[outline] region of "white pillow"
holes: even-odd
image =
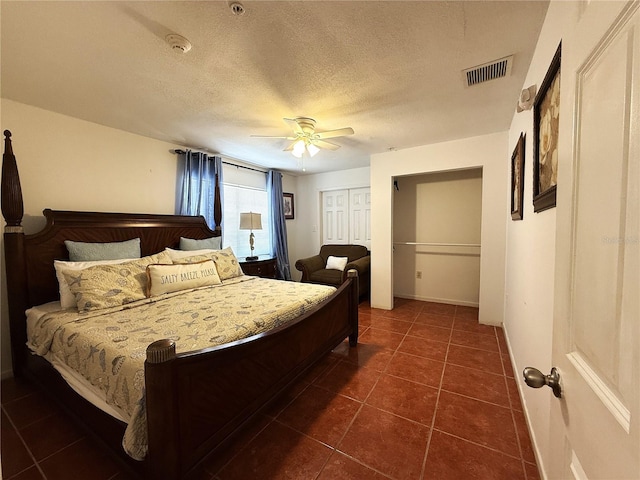
[[[326,269],[333,269],[337,270],[344,271],[345,268],[348,262],[348,257],[339,257],[329,256],[327,260]]]
[[[54,266],[59,285],[60,303],[63,309],[74,307],[74,309],[77,305],[75,296],[71,291],[65,278],[62,272],[64,268],[67,272],[72,271],[77,271],[99,265],[104,265],[119,264],[135,260],[137,258],[129,258],[126,259],[90,261],[78,262],[54,260]]]
[[[165,250],[169,255],[174,263],[178,260],[185,258],[199,255],[210,254],[220,250],[212,249],[188,250],[177,250],[166,247]]]

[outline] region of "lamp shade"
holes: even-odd
[[[260,213],[247,212],[249,213],[240,213],[240,224],[239,229],[244,230],[262,230],[261,217]]]

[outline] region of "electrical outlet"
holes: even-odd
[[[416,278],[418,279],[422,279],[422,273],[421,271],[417,271],[416,274]]]

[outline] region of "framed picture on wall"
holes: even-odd
[[[294,219],[294,194],[290,193],[283,193],[283,201],[284,215],[285,219]]]
[[[548,71],[534,102],[534,125],[533,164],[533,196],[534,212],[539,212],[556,206],[557,173],[558,161],[558,142],[560,94],[561,43],[557,49]]]
[[[523,220],[524,167],[525,145],[525,134],[521,133],[511,158],[511,214],[512,220]]]

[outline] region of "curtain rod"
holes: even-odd
[[[262,173],[267,173],[267,171],[254,168],[229,162],[223,160],[222,163],[227,165],[234,166],[238,168],[242,168]],[[180,149],[176,149],[173,151],[177,154],[184,154],[188,153],[184,150]],[[221,155],[217,155],[221,157],[223,156]]]
[[[266,171],[250,167],[248,167],[243,165],[239,165],[229,162],[222,161],[223,164],[234,166],[238,168],[242,168],[262,173],[267,173]]]

